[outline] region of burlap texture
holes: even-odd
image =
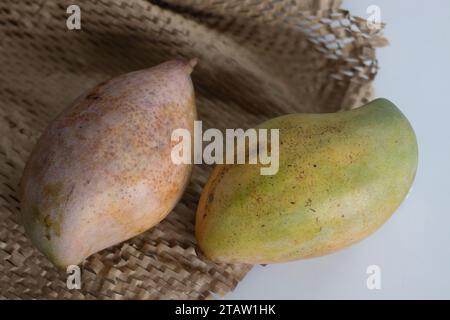
[[[72,1],[31,1],[3,0],[0,4],[0,243],[0,298],[44,298],[159,299],[176,298],[199,299],[210,298],[213,293],[221,295],[232,290],[252,267],[247,265],[217,265],[197,254],[194,233],[194,215],[199,195],[211,168],[206,166],[197,166],[190,184],[182,200],[161,224],[133,239],[93,255],[82,266],[82,290],[69,290],[66,286],[66,274],[56,270],[28,241],[18,220],[19,200],[17,194],[19,180],[26,160],[36,140],[52,118],[83,91],[106,79],[129,71],[148,67],[175,57],[198,57],[199,63],[192,75],[196,90],[199,117],[206,127],[229,128],[248,128],[268,118],[291,112],[330,112],[361,105],[371,94],[371,84],[377,70],[374,48],[387,43],[380,32],[368,30],[365,20],[359,19],[340,9],[340,1],[243,0],[194,0],[136,1],[114,0]],[[69,31],[66,26],[66,8],[74,2],[81,7],[81,30]]]

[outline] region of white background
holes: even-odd
[[[419,168],[413,188],[409,196],[392,218],[377,232],[358,244],[328,256],[262,267],[257,265],[226,299],[349,299],[450,298],[450,106],[449,102],[450,86],[450,1],[412,1],[350,0],[344,2],[343,7],[362,17],[367,17],[366,8],[371,4],[380,6],[382,20],[387,23],[385,34],[391,43],[389,47],[378,49],[377,55],[381,68],[375,82],[375,96],[389,98],[401,109],[411,122],[417,135],[419,144]],[[381,290],[368,290],[366,284],[366,267],[374,264],[381,267]]]

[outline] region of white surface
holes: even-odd
[[[413,188],[409,196],[392,218],[378,231],[363,242],[328,256],[306,260],[263,267],[257,265],[238,286],[235,291],[225,297],[229,299],[336,299],[450,298],[450,107],[449,103],[450,85],[450,1],[408,1],[354,0],[344,2],[343,7],[362,17],[367,17],[366,8],[373,4],[380,6],[382,20],[387,22],[385,34],[391,43],[389,47],[378,49],[377,54],[381,68],[375,82],[375,96],[390,98],[401,109],[411,122],[417,135],[419,144],[419,168]],[[366,286],[366,267],[374,264],[381,267],[381,290],[369,290]]]

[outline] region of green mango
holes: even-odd
[[[418,162],[418,148],[415,134],[408,120],[394,104],[385,99],[377,99],[359,108],[344,112],[321,114],[291,114],[275,118],[262,123],[258,128],[279,129],[279,169],[276,175],[260,175],[261,164],[226,164],[216,166],[204,189],[200,199],[196,217],[196,236],[200,249],[207,257],[216,262],[260,264],[282,262],[328,254],[357,242],[370,235],[386,222],[407,195],[414,180]]]

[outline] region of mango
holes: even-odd
[[[78,264],[94,253],[144,232],[162,220],[172,209],[180,198],[190,178],[192,166],[187,164],[175,165],[171,159],[171,132],[178,128],[184,128],[192,132],[196,113],[193,87],[190,76],[195,60],[189,62],[172,60],[151,68],[122,75],[100,84],[78,98],[51,122],[39,139],[26,165],[21,182],[21,219],[30,240],[52,263],[61,268]]]
[[[418,162],[418,148],[415,134],[409,122],[397,107],[387,99],[377,99],[362,107],[344,112],[324,114],[291,114],[275,118],[262,123],[258,128],[279,129],[279,169],[277,175],[260,175],[260,165],[244,164],[230,164],[218,165],[213,171],[201,196],[196,216],[196,236],[200,250],[211,260],[222,263],[269,264],[325,255],[353,244],[368,236],[384,224],[406,197],[414,180]]]

